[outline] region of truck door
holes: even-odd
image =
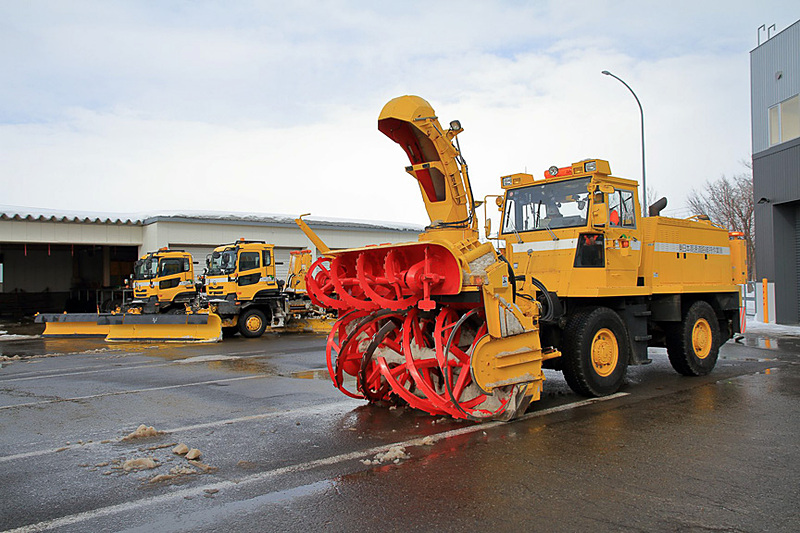
[[[172,302],[178,294],[188,291],[193,290],[193,282],[191,272],[191,261],[187,258],[176,257],[174,258],[163,258],[159,261],[158,282],[158,301],[164,303]]]
[[[622,188],[616,188],[613,192],[607,194],[608,222],[605,233],[607,281],[609,288],[637,286],[637,274],[641,257],[641,230],[638,226],[638,203],[635,191]]]
[[[247,301],[251,300],[260,287],[259,284],[263,274],[261,266],[261,254],[257,251],[240,251],[238,258],[238,268],[239,272],[237,280],[238,285],[237,290],[237,295],[238,299]]]

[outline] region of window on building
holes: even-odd
[[[797,95],[784,101],[768,109],[770,146],[791,140],[800,137],[800,95]]]

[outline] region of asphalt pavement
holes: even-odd
[[[502,531],[788,531],[800,530],[798,409],[800,337],[766,332],[748,334],[741,343],[727,342],[713,374],[698,378],[684,378],[672,370],[663,350],[651,349],[652,365],[631,368],[623,389],[612,397],[588,400],[572,393],[558,373],[548,371],[544,394],[521,419],[508,423],[472,424],[402,409],[385,409],[343,396],[328,382],[324,360],[324,336],[309,334],[266,335],[260,339],[231,338],[216,344],[109,344],[99,340],[46,340],[38,337],[0,338],[0,530],[23,531],[454,531],[488,529]],[[194,462],[172,452],[181,443],[202,453]],[[126,439],[141,425],[152,427],[157,435]]]

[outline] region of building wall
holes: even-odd
[[[59,243],[113,245],[142,245],[142,226],[136,225],[124,225],[97,223],[83,223],[51,221],[4,220],[0,222],[0,242],[17,243]]]
[[[800,20],[770,39],[751,52],[751,106],[755,216],[756,276],[776,283],[775,300],[776,322],[784,324],[800,323],[800,254],[798,249],[800,218],[800,137],[769,147],[769,108],[800,93]]]
[[[800,20],[762,44],[750,53],[751,73],[751,93],[752,153],[756,154],[769,148],[768,108],[797,94],[800,90]]]

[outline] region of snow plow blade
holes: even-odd
[[[213,314],[198,313],[200,314],[170,315],[126,314],[102,317],[98,320],[98,324],[108,324],[109,331],[105,341],[112,342],[217,342],[222,340],[222,329],[220,316]]]
[[[41,336],[48,337],[67,337],[71,336],[86,337],[106,337],[109,332],[109,324],[99,324],[99,319],[102,315],[95,313],[64,313],[60,314],[37,314],[35,318],[35,323],[45,323],[45,329]]]

